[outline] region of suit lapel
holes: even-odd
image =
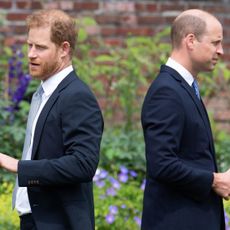
[[[189,85],[183,78],[179,73],[170,67],[166,66],[163,65],[161,71],[165,71],[169,72],[171,76],[175,78],[187,92],[189,94],[193,101],[204,123],[207,133],[208,137],[210,141],[211,150],[214,156],[214,150],[212,134],[208,116],[204,105],[202,101],[198,99],[193,90]]]
[[[197,99],[197,98],[193,92],[192,88],[185,83],[182,83],[182,86],[185,88],[192,98],[192,99],[196,106],[201,116],[206,128],[208,136],[211,141],[211,144],[213,140],[212,139],[212,133],[209,120],[207,112],[202,100],[201,98],[201,100]]]
[[[207,116],[205,107],[204,106],[200,100],[198,99],[197,98],[193,92],[192,88],[185,82],[183,82],[181,83],[183,88],[185,88],[185,89],[191,97],[196,106],[197,109],[205,125],[207,132],[208,130],[208,135],[211,140],[210,136],[211,132],[210,134],[211,129],[210,129],[208,116]]]
[[[73,70],[67,77],[62,80],[62,81],[54,91],[46,103],[39,116],[36,126],[34,136],[33,146],[31,159],[34,159],[40,140],[40,139],[42,132],[44,126],[48,115],[55,102],[56,102],[59,96],[61,91],[76,78],[75,72]]]
[[[208,114],[202,100],[201,101],[201,102],[205,115],[207,119],[206,119],[208,124],[207,124],[210,136],[211,142],[211,147],[213,154],[215,151],[213,139],[212,133],[211,126],[208,116]]]

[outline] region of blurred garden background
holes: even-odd
[[[80,78],[89,84],[99,101],[105,120],[105,128],[101,146],[100,163],[94,181],[96,229],[102,230],[111,229],[140,229],[143,192],[145,184],[145,151],[140,119],[141,106],[148,86],[154,80],[161,64],[165,63],[170,52],[169,35],[170,31],[169,26],[171,22],[180,11],[190,8],[200,8],[215,14],[224,25],[224,47],[225,55],[213,73],[203,73],[199,75],[202,96],[210,115],[215,143],[219,170],[224,171],[230,167],[230,19],[229,15],[230,5],[228,0],[216,1],[172,1],[132,0],[126,1],[100,0],[71,0],[61,1],[39,0],[0,0],[0,144],[0,152],[6,153],[20,159],[24,138],[27,115],[32,94],[39,83],[31,78],[28,73],[25,42],[26,38],[25,17],[35,10],[45,8],[59,8],[71,14],[76,20],[79,30],[77,42],[77,49],[73,60],[73,64]],[[11,210],[11,196],[15,175],[10,174],[0,169],[0,230],[18,230],[18,220],[17,213]],[[230,201],[225,202],[226,222],[229,226],[230,206]]]

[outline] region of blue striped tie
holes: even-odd
[[[200,100],[200,96],[198,83],[195,79],[192,84],[192,86],[198,99]]]

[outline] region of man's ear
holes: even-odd
[[[189,50],[193,50],[194,49],[194,45],[195,45],[197,40],[194,34],[190,33],[191,34],[186,35],[185,40],[186,45]]]
[[[70,46],[69,42],[65,41],[61,44],[61,48],[60,46],[61,50],[61,57],[64,57],[70,55]]]

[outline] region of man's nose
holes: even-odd
[[[35,58],[37,56],[35,47],[34,46],[30,46],[32,47],[29,47],[28,52],[28,58]]]

